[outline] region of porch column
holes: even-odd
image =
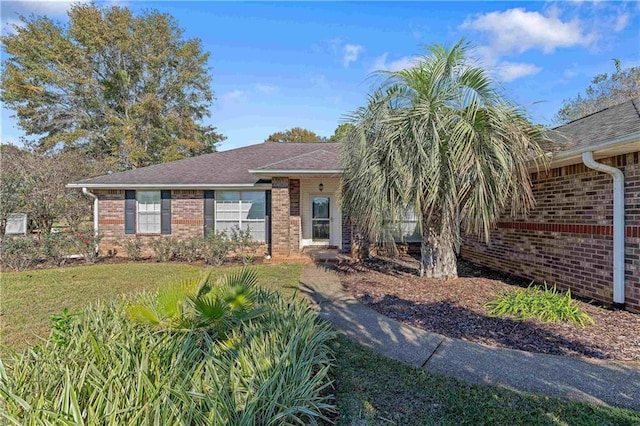
[[[280,258],[290,256],[290,206],[289,183],[289,179],[285,177],[272,177],[272,210],[271,214],[272,240],[271,254],[273,258]]]
[[[292,253],[300,253],[301,224],[300,209],[300,179],[289,179],[289,186],[290,208],[290,247]]]

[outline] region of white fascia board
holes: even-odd
[[[243,189],[254,188],[267,189],[271,188],[271,184],[267,183],[251,184],[122,184],[73,183],[65,185],[67,188],[110,189],[215,189]]]
[[[600,151],[617,149],[628,152],[632,152],[640,150],[640,132],[636,132],[622,137],[592,145],[571,150],[560,152],[556,154],[550,153],[545,154],[549,161],[549,169],[562,166],[564,165],[582,163],[582,155],[586,152],[592,152],[597,155]],[[538,161],[531,159],[529,171],[538,171],[542,168]]]

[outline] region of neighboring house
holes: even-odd
[[[317,245],[336,246],[346,253],[352,249],[352,227],[340,209],[338,193],[341,173],[338,158],[338,143],[265,143],[84,180],[69,185],[95,196],[95,229],[102,235],[101,250],[105,252],[114,248],[118,240],[136,238],[146,241],[166,235],[181,237],[204,235],[213,230],[228,230],[236,225],[251,229],[254,239],[265,244],[265,249],[276,259],[294,256],[305,247]],[[507,215],[499,222],[489,245],[466,236],[460,255],[475,262],[525,277],[572,289],[575,294],[609,303],[624,303],[631,310],[640,311],[640,99],[621,104],[557,128],[562,148],[553,154],[549,172],[531,171],[538,206],[525,218],[512,218]],[[614,227],[612,175],[586,167],[582,160],[590,151],[600,163],[612,165],[623,172],[624,196],[616,201],[622,208],[623,223],[618,218]],[[615,257],[613,234],[619,231]],[[614,274],[614,262],[619,271]]]

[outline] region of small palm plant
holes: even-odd
[[[233,329],[239,326],[243,322],[263,315],[265,311],[264,307],[256,307],[256,291],[257,273],[253,270],[243,268],[242,270],[226,275],[213,284],[210,272],[200,279],[185,280],[178,284],[159,291],[155,297],[147,297],[136,303],[130,304],[126,308],[127,316],[130,320],[162,330],[185,331],[204,329],[213,333],[216,338],[224,338]]]

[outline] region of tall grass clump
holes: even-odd
[[[56,336],[0,365],[0,423],[19,424],[93,424],[116,425],[160,424],[193,425],[199,424],[250,425],[315,424],[325,420],[334,409],[331,398],[329,371],[333,359],[328,344],[335,334],[300,300],[285,300],[281,295],[255,287],[250,310],[260,309],[261,314],[224,328],[224,335],[219,328],[153,326],[142,321],[133,321],[126,316],[134,305],[157,308],[159,294],[146,294],[131,303],[113,302],[89,307],[72,322],[57,327]],[[216,284],[210,284],[215,295],[229,294],[215,291]],[[187,286],[186,296],[193,290]]]
[[[594,323],[593,319],[586,313],[581,310],[578,303],[572,299],[570,290],[559,292],[555,286],[549,288],[545,283],[545,287],[531,285],[528,287],[507,291],[485,304],[489,315],[495,317],[507,316],[521,320],[535,318],[542,322],[553,323],[562,321],[569,322],[579,326],[584,326]]]

